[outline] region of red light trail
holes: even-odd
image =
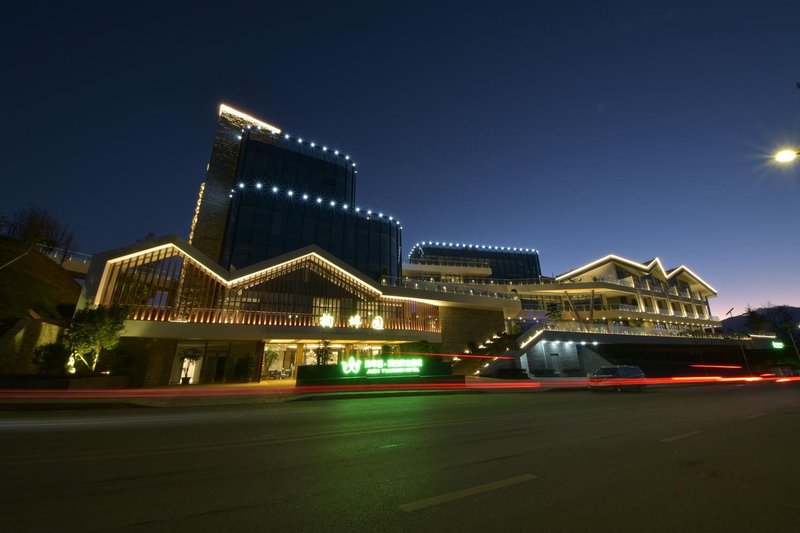
[[[274,387],[260,385],[229,387],[198,387],[146,389],[94,390],[12,389],[0,389],[0,400],[101,399],[169,398],[263,396],[288,396],[297,394],[423,391],[488,390],[518,390],[580,388],[586,389],[590,383],[588,378],[546,380],[507,380],[487,382],[384,384],[298,386]],[[783,383],[800,382],[800,377],[754,376],[729,377],[715,376],[677,376],[675,377],[636,379],[605,379],[591,382],[602,386],[659,385],[772,382]]]
[[[705,368],[728,369],[742,369],[742,366],[736,365],[717,365],[697,364],[693,364],[689,367],[700,368]]]

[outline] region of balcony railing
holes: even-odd
[[[509,292],[497,291],[493,291],[490,289],[480,289],[460,283],[437,282],[433,282],[415,279],[405,279],[385,277],[381,279],[382,286],[397,287],[414,290],[429,291],[451,294],[461,294],[465,295],[492,298],[511,300],[519,300],[518,296]]]
[[[720,334],[694,330],[667,329],[661,328],[643,328],[613,325],[588,325],[571,322],[557,322],[559,323],[545,325],[542,329],[548,331],[557,331],[585,333],[629,335],[654,336],[663,337],[683,337],[713,339],[746,339],[750,337],[745,335],[727,334]]]
[[[90,263],[92,259],[93,255],[62,249],[64,248],[57,248],[40,245],[36,245],[35,248],[44,255],[56,261],[61,262],[71,261],[81,263]]]
[[[466,261],[464,260],[458,261],[436,260],[422,259],[411,259],[408,263],[412,265],[435,266],[462,267],[481,268],[490,268],[489,262],[483,261]]]
[[[128,309],[128,319],[136,321],[156,321],[176,323],[227,324],[290,327],[320,327],[323,331],[329,328],[372,330],[369,316],[363,317],[363,322],[356,325],[350,323],[350,317],[345,314],[331,315],[329,326],[323,326],[321,321],[322,313],[295,313],[273,312],[260,310],[220,308],[209,307],[177,308],[165,305],[124,306]],[[407,316],[399,314],[394,316],[382,316],[382,330],[405,330],[423,332],[440,332],[439,318],[435,316]]]

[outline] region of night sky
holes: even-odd
[[[186,236],[213,139],[219,103],[224,102],[288,131],[348,152],[359,164],[357,203],[398,217],[404,225],[404,255],[420,240],[538,248],[544,274],[560,273],[612,252],[641,262],[658,255],[668,268],[684,263],[720,291],[711,308],[718,315],[766,303],[800,305],[800,164],[778,168],[768,160],[775,148],[800,144],[800,1],[631,3],[573,2],[446,4],[410,3],[318,4],[257,2],[169,7],[164,3],[138,3],[129,9],[72,2],[4,10],[2,37],[3,150],[1,212],[32,205],[48,209],[74,229],[81,250],[90,253],[125,245],[150,232]]]

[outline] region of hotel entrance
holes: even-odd
[[[264,346],[263,362],[261,376],[262,380],[288,379],[295,376],[296,366],[301,365],[318,365],[318,354],[325,356],[324,350],[328,349],[328,359],[322,364],[338,364],[352,356],[357,359],[372,358],[382,354],[391,353],[390,345],[383,345],[360,343],[349,343],[331,342],[324,346],[324,340],[317,340],[299,343],[266,342]]]

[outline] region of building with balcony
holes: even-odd
[[[464,253],[459,245],[452,245],[452,260],[447,256],[421,253],[421,247],[414,247],[411,263],[404,264],[404,276],[396,285],[420,289],[511,297],[520,300],[521,310],[514,316],[508,316],[509,325],[518,328],[547,320],[575,323],[579,325],[663,329],[680,331],[716,329],[720,326],[719,317],[712,315],[709,300],[717,296],[716,290],[686,266],[666,270],[658,258],[641,263],[615,255],[609,255],[554,277],[540,276],[538,252],[525,251],[520,253],[512,249],[506,262],[511,262],[513,269],[525,264],[535,276],[524,278],[503,278],[493,272],[507,274],[509,270],[500,270],[496,263],[470,256],[469,248]],[[528,259],[528,263],[517,263],[521,258]],[[450,250],[450,244],[442,248]]]
[[[502,332],[516,340],[517,369],[551,368],[592,370],[590,365],[632,354],[626,362],[634,364],[636,355],[668,358],[684,349],[688,361],[717,355],[737,358],[741,347],[718,337],[719,319],[711,314],[710,302],[717,290],[684,265],[666,271],[659,258],[640,263],[612,254],[554,277],[542,277],[537,249],[425,241],[412,247],[407,264],[401,264],[402,226],[394,216],[356,204],[356,167],[351,157],[339,149],[288,133],[223,104],[205,182],[201,186],[188,242],[172,236],[135,244],[92,256],[80,306],[119,305],[128,310],[121,347],[136,358],[130,384],[152,386],[173,383],[215,383],[289,374],[315,359],[315,350],[330,342],[334,363],[352,357],[369,359],[387,347],[435,346],[446,362],[456,362],[470,347],[490,344]],[[462,373],[481,373],[480,368],[461,368]]]
[[[614,255],[609,255],[549,279],[543,279],[540,283],[508,285],[508,289],[519,295],[523,309],[515,319],[529,322],[555,316],[578,324],[667,329],[679,331],[694,330],[712,330],[720,327],[719,317],[712,315],[709,300],[717,296],[716,290],[686,266],[665,270],[658,258],[641,263]]]

